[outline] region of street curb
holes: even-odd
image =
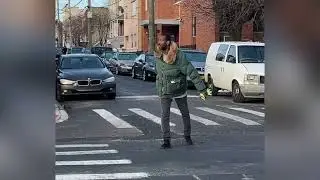
[[[60,123],[65,121],[68,120],[69,117],[67,112],[64,110],[63,106],[62,106],[58,103],[56,103],[55,106],[55,119],[56,123]]]

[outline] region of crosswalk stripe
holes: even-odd
[[[64,145],[56,145],[56,148],[96,148],[109,147],[109,145],[107,144],[66,144]]]
[[[103,118],[117,128],[129,128],[136,129],[136,128],[125,121],[119,118],[108,111],[104,109],[93,109],[93,111],[100,115]]]
[[[242,112],[244,112],[258,116],[263,117],[265,117],[265,114],[261,112],[251,110],[243,108],[231,108],[233,107],[229,108],[230,109]]]
[[[158,124],[161,125],[161,118],[158,117],[148,112],[138,108],[132,108],[128,110],[130,111],[149,120],[153,121],[153,122]],[[176,124],[170,122],[170,126],[176,126]]]
[[[215,110],[216,109],[213,109],[205,107],[197,107],[197,109],[213,114],[219,116],[226,118],[242,123],[246,125],[260,125],[260,124],[254,121],[247,119],[237,116],[230,114]]]
[[[191,114],[190,113],[190,118],[195,121],[196,121],[205,125],[221,125],[215,122],[201,117]],[[180,110],[179,110],[175,108],[171,108],[171,112],[172,112],[176,114],[181,116],[181,114]]]
[[[122,159],[118,160],[97,160],[79,161],[56,161],[56,166],[78,166],[95,165],[117,165],[128,164],[132,164],[132,161],[127,159]]]
[[[148,178],[149,176],[149,174],[148,173],[140,172],[138,173],[122,173],[104,174],[72,174],[56,175],[56,180],[107,180],[124,179],[137,179]]]
[[[119,152],[116,150],[93,150],[91,151],[70,151],[60,152],[56,152],[56,155],[59,156],[64,156],[69,155],[67,156],[78,155],[88,155],[103,154],[114,154]]]

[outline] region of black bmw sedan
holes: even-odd
[[[108,70],[106,66],[98,55],[90,54],[69,54],[61,57],[57,70],[56,93],[56,99],[61,102],[65,96],[76,95],[89,95],[94,94],[99,95],[103,95],[109,98],[114,99],[116,96],[116,85],[115,78],[112,73]]]

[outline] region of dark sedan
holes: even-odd
[[[182,49],[182,50],[185,54],[188,61],[189,60],[192,64],[198,71],[199,75],[200,75],[201,79],[204,79],[204,70],[206,59],[207,54],[206,53],[201,51],[195,50]],[[188,85],[189,87],[194,86],[192,82],[189,77],[187,77]]]
[[[109,60],[111,68],[112,71],[116,73],[115,74],[119,75],[120,74],[131,74],[133,63],[136,58],[137,58],[137,54],[135,53],[127,53],[122,52],[115,54],[115,56],[113,58]]]
[[[57,70],[56,95],[57,101],[62,101],[65,96],[76,95],[89,95],[94,94],[99,95],[103,95],[112,99],[116,98],[116,85],[115,78],[111,72],[107,68],[99,56],[92,54],[71,54],[69,55],[65,55],[61,57]]]
[[[132,78],[135,78],[139,77],[143,79],[145,81],[151,80],[155,80],[156,76],[155,69],[155,60],[154,55],[150,54],[141,54],[134,62],[134,64],[132,70]]]

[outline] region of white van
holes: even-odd
[[[256,42],[217,42],[212,44],[208,52],[206,60],[205,71],[205,81],[213,87],[213,95],[217,95],[219,90],[227,90],[232,92],[233,100],[235,102],[244,102],[248,98],[264,98],[264,83],[265,75],[264,68],[265,70],[264,57],[264,48],[265,44]]]

